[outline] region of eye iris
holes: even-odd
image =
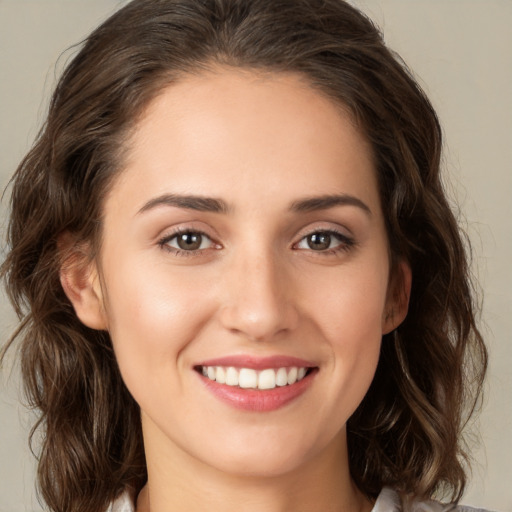
[[[324,250],[329,248],[331,244],[331,235],[328,233],[315,233],[307,236],[307,242],[310,249],[315,250]]]
[[[187,250],[196,250],[200,248],[202,241],[202,235],[197,233],[181,233],[177,238],[177,243],[180,249]]]

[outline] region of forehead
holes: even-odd
[[[300,75],[264,73],[234,69],[218,69],[213,72],[187,76],[165,88],[146,108],[136,125],[127,146],[127,155],[117,186],[130,186],[131,194],[138,196],[154,194],[164,186],[173,192],[212,195],[216,190],[229,201],[245,190],[268,196],[274,187],[281,187],[281,195],[338,193],[348,192],[338,188],[356,188],[351,191],[376,196],[376,181],[370,147],[345,108],[313,88]]]

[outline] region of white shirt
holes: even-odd
[[[445,504],[435,501],[428,500],[424,501],[414,500],[405,508],[397,492],[390,488],[384,487],[380,493],[371,512],[488,512],[483,509],[479,509],[461,505]],[[106,512],[135,512],[135,506],[128,492],[125,492],[110,505]]]

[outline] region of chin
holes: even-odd
[[[270,448],[266,451],[262,451],[243,454],[237,453],[235,459],[218,461],[216,468],[224,473],[235,476],[258,479],[271,478],[277,478],[292,473],[300,468],[308,460],[303,457],[296,454],[284,453],[281,451]]]
[[[296,436],[271,433],[266,429],[262,428],[257,439],[231,438],[228,449],[222,450],[222,454],[210,452],[207,463],[221,471],[228,474],[252,478],[276,478],[290,474],[310,465],[313,459],[328,449],[334,453],[338,450],[333,445],[339,445],[338,440],[344,440],[343,436],[336,436],[330,443],[328,439],[323,443],[318,440],[307,439],[307,435],[296,432]]]

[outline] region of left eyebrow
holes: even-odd
[[[366,203],[354,196],[345,194],[340,194],[336,195],[325,195],[306,198],[295,201],[292,203],[290,209],[295,212],[307,212],[325,210],[337,206],[354,206],[361,209],[370,216],[372,215],[371,210]]]
[[[210,197],[189,195],[165,194],[150,200],[137,212],[140,214],[152,209],[162,206],[169,206],[205,212],[222,213],[227,213],[229,208],[226,202],[220,199]]]

